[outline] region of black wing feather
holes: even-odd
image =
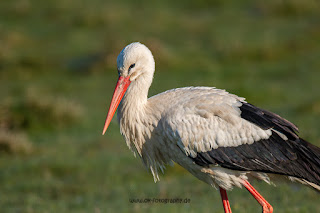
[[[320,148],[313,145],[302,139],[297,135],[298,129],[295,125],[288,121],[273,113],[256,107],[248,103],[243,103],[240,108],[241,112],[241,117],[253,123],[263,129],[268,129],[272,128],[277,131],[285,135],[288,139],[286,140],[274,132],[269,138],[256,141],[252,144],[245,144],[234,147],[221,147],[205,152],[197,153],[197,157],[193,158],[189,156],[196,164],[206,167],[219,164],[221,167],[243,171],[253,171],[286,175],[305,179],[320,186]]]
[[[269,111],[258,108],[251,104],[247,103],[242,103],[242,106],[240,107],[241,113],[241,117],[257,125],[261,128],[264,129],[268,129],[272,128],[284,134],[289,138],[294,139],[299,138],[297,134],[298,130],[297,126],[285,119],[276,114]]]

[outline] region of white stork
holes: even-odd
[[[261,205],[264,213],[273,212],[273,208],[250,184],[248,180],[254,178],[270,183],[270,179],[279,175],[287,176],[290,180],[299,182],[320,190],[320,149],[300,138],[297,134],[298,128],[290,122],[271,112],[256,107],[246,102],[245,99],[213,87],[188,87],[170,90],[148,98],[148,91],[152,81],[155,69],[155,62],[151,51],[143,44],[136,42],[128,45],[120,53],[117,59],[117,65],[119,77],[110,106],[103,131],[105,133],[117,108],[121,134],[123,135],[129,148],[139,155],[143,162],[151,171],[155,181],[159,181],[158,170],[163,171],[165,165],[175,162],[182,166],[199,179],[213,186],[219,187],[225,213],[231,212],[226,190],[230,190],[234,187],[245,187]]]

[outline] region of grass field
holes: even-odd
[[[288,119],[300,127],[300,136],[320,147],[320,3],[314,0],[272,1],[211,1],[207,0],[193,1],[159,1],[155,3],[150,1],[66,0],[5,0],[0,2],[0,181],[0,212],[96,212],[223,212],[218,191],[199,181],[178,166],[168,167],[160,182],[155,184],[151,175],[127,148],[119,132],[119,127],[114,119],[105,137],[101,135],[108,105],[117,79],[116,58],[123,47],[133,41],[139,41],[150,47],[156,60],[156,72],[154,82],[150,90],[150,96],[171,88],[187,86],[215,86],[247,98],[248,102],[273,111]],[[320,212],[319,193],[301,185],[281,184],[275,187],[259,182],[253,182],[257,188],[273,206],[276,212]],[[234,212],[261,212],[260,207],[246,190],[235,189],[228,194]],[[133,204],[128,201],[132,198],[188,198],[191,202],[187,204]]]

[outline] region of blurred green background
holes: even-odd
[[[150,90],[150,96],[172,88],[194,85],[215,86],[245,97],[251,103],[276,112],[299,126],[302,137],[320,146],[320,4],[318,0],[266,1],[236,1],[226,0],[172,1],[166,0],[155,2],[144,0],[135,1],[85,0],[0,0],[0,7],[0,208],[1,212],[209,212],[223,212],[218,191],[199,181],[179,166],[168,167],[160,182],[155,184],[151,175],[127,148],[119,132],[119,127],[114,119],[105,136],[100,136],[117,77],[116,58],[121,49],[130,42],[139,41],[147,45],[153,52],[156,62],[156,70],[154,82]],[[276,212],[320,212],[319,193],[301,185],[281,184],[275,187],[259,182],[252,182],[273,206]],[[261,212],[261,208],[246,190],[234,189],[229,195],[233,212]],[[131,204],[129,198],[190,198],[191,204]]]

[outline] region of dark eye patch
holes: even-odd
[[[129,68],[129,71],[133,68],[135,67],[135,63],[133,64],[131,64]]]

